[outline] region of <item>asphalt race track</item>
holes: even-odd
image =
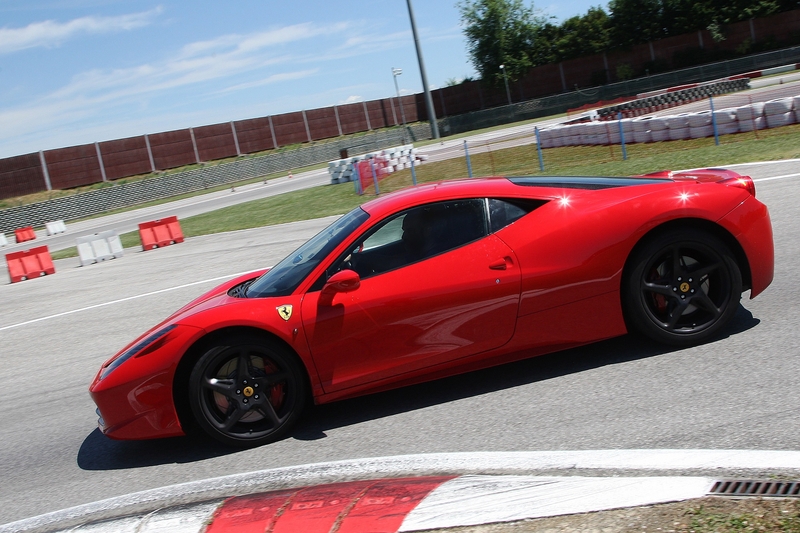
[[[271,265],[328,223],[330,219],[190,239],[181,244],[146,252],[127,250],[124,258],[81,268],[77,257],[56,262],[57,274],[15,284],[0,284],[0,342],[5,384],[0,391],[4,422],[0,452],[0,523],[149,488],[255,470],[345,459],[436,452],[686,448],[800,450],[800,401],[797,317],[800,313],[800,222],[795,212],[800,201],[800,161],[731,167],[756,178],[757,196],[769,206],[773,220],[777,255],[774,285],[755,300],[745,298],[732,328],[720,340],[692,349],[672,350],[627,337],[445,380],[312,409],[288,439],[255,450],[237,451],[185,438],[140,442],[117,442],[104,438],[96,429],[96,416],[86,388],[101,363],[126,343],[196,295],[238,273]]]

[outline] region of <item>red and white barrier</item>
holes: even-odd
[[[11,284],[29,279],[55,273],[55,269],[47,246],[41,246],[27,250],[6,254],[6,258]]]

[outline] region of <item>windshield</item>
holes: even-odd
[[[245,296],[251,298],[278,296],[285,296],[291,294],[309,273],[358,227],[370,216],[359,207],[342,217],[308,241],[259,278],[248,287]]]

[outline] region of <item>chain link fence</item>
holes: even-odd
[[[431,138],[430,124],[422,123],[407,127],[407,136],[398,128],[351,136],[328,142],[277,151],[258,156],[246,157],[225,163],[211,164],[184,171],[160,175],[125,183],[115,183],[103,188],[35,203],[0,210],[0,233],[11,233],[16,228],[29,226],[40,227],[54,220],[73,220],[103,213],[109,210],[128,207],[146,202],[242,181],[260,178],[272,174],[324,163],[340,158],[343,153],[360,154],[391,147],[402,143],[405,137],[416,141]]]
[[[793,63],[800,63],[800,46],[781,50],[700,66],[592,88],[578,89],[572,92],[446,118],[439,120],[439,128],[445,136],[526,120],[561,114],[588,104],[592,104],[603,101],[611,101],[626,97],[634,98],[638,95],[665,88],[720,79],[752,71],[765,69]]]

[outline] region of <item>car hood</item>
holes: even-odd
[[[239,276],[219,285],[193,300],[176,311],[165,320],[163,323],[174,322],[182,318],[196,313],[200,311],[216,307],[230,301],[233,298],[228,295],[229,290],[240,284],[254,279],[264,274],[269,269],[263,269]]]

